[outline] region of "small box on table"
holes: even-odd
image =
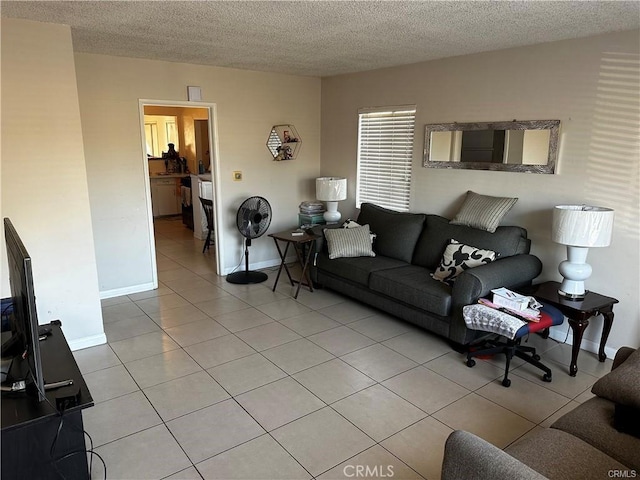
[[[520,311],[527,309],[530,301],[529,297],[524,296],[503,287],[498,289],[491,290],[493,294],[493,303],[513,310]]]

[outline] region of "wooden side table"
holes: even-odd
[[[572,355],[569,374],[574,377],[577,372],[577,359],[584,331],[589,324],[589,319],[599,314],[603,314],[604,322],[598,356],[600,362],[604,362],[606,358],[604,350],[614,320],[613,305],[619,303],[617,299],[592,292],[588,292],[583,300],[570,300],[558,295],[559,282],[550,281],[518,290],[521,294],[533,296],[542,302],[546,302],[558,308],[567,318],[573,333]]]
[[[313,293],[313,286],[308,271],[309,261],[314,250],[314,242],[320,235],[310,234],[303,231],[301,236],[298,229],[284,231],[268,235],[274,239],[274,241],[281,259],[281,263],[272,290],[275,291],[282,271],[284,269],[292,286],[296,283],[298,284],[294,298],[297,298],[300,288],[303,284],[309,288]],[[302,269],[300,280],[294,280],[286,264],[286,257],[290,245],[293,245],[297,259]],[[286,244],[284,251],[281,248],[279,241]]]

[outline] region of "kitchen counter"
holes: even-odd
[[[181,184],[184,178],[188,177],[188,175],[175,173],[169,174],[151,174],[149,180],[151,189],[152,207],[154,217],[170,215],[176,215],[181,213],[182,188]]]

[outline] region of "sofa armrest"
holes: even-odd
[[[634,348],[630,347],[621,347],[616,353],[613,361],[612,370],[616,368],[626,360],[635,350]]]
[[[327,245],[324,234],[324,230],[328,228],[332,229],[337,228],[343,228],[341,223],[326,225],[325,224],[319,225],[315,225],[306,230],[318,236],[314,243],[315,252],[310,265],[309,271],[314,287],[321,287],[318,285],[316,264],[317,256],[320,252],[328,252]]]
[[[542,272],[542,263],[536,256],[528,254],[522,254],[497,260],[488,264],[473,268],[465,271],[456,278],[452,292],[454,303],[462,306],[474,303],[481,297],[489,295],[492,289],[503,287],[515,289],[522,286],[528,285]]]
[[[456,342],[463,344],[467,343],[475,336],[467,330],[462,314],[462,308],[467,305],[476,303],[479,298],[489,295],[492,289],[503,287],[514,289],[528,285],[542,272],[542,263],[536,256],[529,254],[522,254],[500,259],[485,265],[466,270],[457,277],[452,290],[452,318],[449,337]]]
[[[461,479],[490,480],[543,480],[547,478],[537,472],[505,452],[486,441],[468,432],[459,430],[453,432],[448,438],[445,444],[444,456],[441,476],[442,480],[457,480]]]

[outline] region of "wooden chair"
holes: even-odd
[[[199,199],[205,212],[207,220],[207,225],[208,231],[206,239],[203,248],[203,253],[209,248],[212,242],[211,241],[212,232],[214,231],[213,208],[213,204],[212,200],[199,197]]]

